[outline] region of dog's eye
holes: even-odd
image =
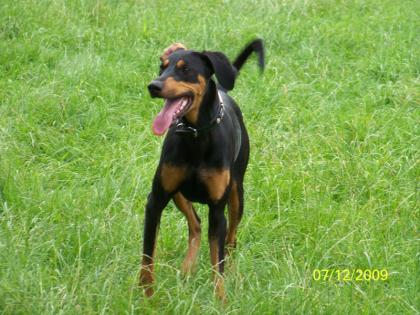
[[[187,73],[190,69],[187,65],[184,65],[181,69],[181,70],[183,73]]]

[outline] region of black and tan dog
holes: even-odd
[[[252,52],[257,54],[260,68],[264,69],[264,51],[262,41],[258,39],[248,44],[232,64],[223,53],[206,51],[202,52],[187,50],[183,45],[176,43],[167,48],[162,55],[159,77],[152,81],[148,87],[151,96],[165,99],[164,106],[153,122],[152,128],[155,135],[162,135],[167,131],[160,158],[146,206],[145,213],[144,243],[140,283],[144,288],[147,296],[153,295],[153,260],[157,234],[162,211],[171,199],[187,219],[189,231],[188,251],[182,266],[183,273],[189,273],[195,265],[200,243],[200,220],[192,205],[192,201],[209,205],[209,227],[208,234],[211,262],[214,272],[216,294],[224,300],[223,276],[225,248],[235,248],[237,228],[242,216],[244,204],[243,182],[249,156],[249,139],[239,107],[226,92],[233,89],[236,78],[240,69]],[[224,210],[227,203],[229,223],[227,231]],[[218,85],[212,78],[213,74],[217,77]]]

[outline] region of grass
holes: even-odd
[[[364,0],[349,1],[319,0],[170,2],[162,1],[0,1],[0,314],[221,314],[420,314],[419,212],[420,30],[418,1]],[[224,307],[213,298],[208,248],[204,233],[198,273],[185,280],[178,271],[186,250],[187,232],[185,219],[170,205],[164,213],[157,250],[156,295],[146,301],[137,287],[145,201],[163,140],[152,135],[149,126],[163,103],[149,98],[145,86],[157,73],[161,49],[178,40],[193,48],[223,51],[233,59],[247,41],[258,36],[266,40],[267,70],[260,77],[254,58],[245,65],[232,94],[241,105],[250,134],[252,151],[245,184],[246,196],[245,216],[240,226],[238,250],[226,269],[228,302]],[[311,276],[315,269],[387,269],[390,274],[388,281],[315,282]],[[207,227],[206,208],[199,206],[204,231]]]

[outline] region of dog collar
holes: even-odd
[[[175,133],[180,134],[191,134],[195,139],[202,132],[210,130],[214,125],[219,124],[220,124],[224,116],[224,105],[222,97],[218,89],[217,92],[219,103],[219,107],[217,113],[212,119],[209,124],[204,126],[200,128],[196,128],[184,121],[181,121],[182,118],[180,119],[176,122],[176,128]]]

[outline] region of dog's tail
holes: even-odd
[[[243,50],[236,58],[233,64],[238,74],[240,70],[246,61],[252,53],[253,52],[257,53],[258,60],[258,64],[260,68],[261,71],[263,71],[265,66],[265,54],[263,42],[261,39],[255,39],[246,46]]]

